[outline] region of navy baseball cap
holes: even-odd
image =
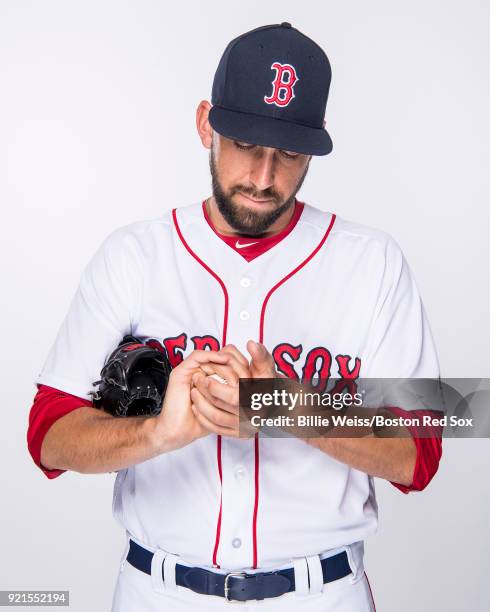
[[[229,43],[222,56],[214,77],[209,121],[214,130],[225,137],[253,144],[311,155],[325,155],[331,152],[333,144],[329,135],[323,126],[325,112],[331,79],[331,67],[325,52],[312,40],[286,22],[257,28],[236,38]]]

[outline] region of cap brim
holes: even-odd
[[[214,130],[225,137],[249,143],[310,155],[327,155],[332,151],[333,145],[330,137],[326,129],[311,128],[279,119],[230,110],[214,105],[209,112],[209,122]]]

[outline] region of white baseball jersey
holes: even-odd
[[[249,262],[225,243],[205,221],[201,202],[168,212],[157,219],[133,223],[110,234],[82,273],[81,283],[37,381],[87,399],[106,359],[125,333],[161,341],[174,365],[196,348],[217,348],[231,342],[247,356],[246,343],[250,338],[263,342],[274,356],[278,370],[303,381],[315,377],[439,377],[439,365],[427,319],[414,278],[397,243],[387,233],[343,219],[307,204],[293,230],[280,243]],[[296,558],[351,544],[361,564],[363,540],[377,529],[377,509],[373,478],[334,459],[301,440],[281,438],[234,439],[210,435],[182,448],[117,472],[112,511],[119,522],[139,543],[171,552],[191,564],[232,569],[278,567]]]

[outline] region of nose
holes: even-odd
[[[253,159],[250,175],[250,180],[257,191],[263,191],[273,186],[274,182],[274,149],[266,147],[260,147],[256,155]]]

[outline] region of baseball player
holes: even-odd
[[[38,390],[30,414],[28,442],[33,459],[49,479],[71,470],[86,473],[116,472],[112,512],[127,534],[113,599],[113,612],[172,610],[224,610],[232,602],[245,602],[242,610],[374,611],[375,605],[363,562],[364,540],[378,528],[374,477],[384,478],[404,493],[425,488],[436,472],[441,454],[440,438],[305,438],[238,437],[238,379],[284,376],[305,384],[317,376],[354,381],[360,378],[439,377],[439,365],[428,321],[411,271],[396,241],[387,233],[346,219],[296,198],[313,156],[326,156],[333,148],[323,122],[332,72],[326,55],[316,43],[287,23],[258,28],[234,39],[225,49],[214,78],[211,103],[202,100],[197,109],[197,129],[203,146],[209,150],[213,195],[190,205],[176,208],[152,220],[135,222],[110,234],[85,268],[77,291],[37,381]],[[157,342],[173,367],[160,414],[119,419],[93,407],[91,390],[108,355],[126,334]],[[403,415],[403,405],[389,409]]]

